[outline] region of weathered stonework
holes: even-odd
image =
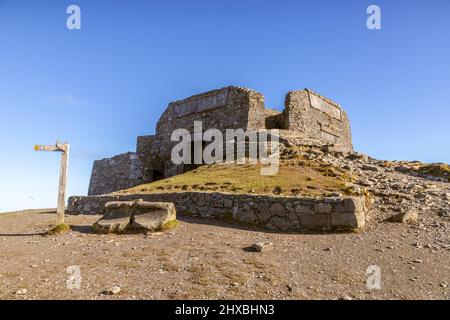
[[[125,189],[144,183],[148,181],[144,174],[144,169],[141,160],[137,154],[129,152],[102,160],[96,160],[94,163],[90,181],[88,194],[102,194],[110,192],[113,190],[118,190]]]
[[[352,152],[352,145],[349,121],[345,112],[340,106],[328,99],[310,90],[295,91],[289,92],[286,97],[285,108],[283,112],[265,108],[263,94],[246,88],[230,86],[192,96],[188,98],[170,103],[157,122],[155,135],[137,137],[136,153],[129,153],[94,162],[88,195],[95,195],[104,194],[182,173],[194,167],[189,165],[174,165],[170,159],[172,149],[178,142],[171,141],[171,134],[176,129],[187,129],[193,136],[194,126],[194,121],[201,121],[203,130],[212,129],[218,129],[225,135],[226,129],[260,130],[265,129],[280,129],[280,142],[286,145],[311,145],[330,148],[336,151]]]
[[[178,214],[198,215],[207,218],[215,218],[238,221],[247,224],[279,230],[320,231],[345,230],[360,228],[365,225],[365,214],[367,210],[363,197],[333,198],[305,198],[262,195],[230,194],[226,193],[185,192],[181,193],[170,193],[144,194],[116,196],[111,195],[79,197],[70,197],[67,209],[73,214],[105,214],[105,204],[111,201],[129,201],[133,200],[173,202]]]
[[[352,147],[350,127],[349,121],[346,113],[339,105],[320,95],[309,90],[288,92],[285,103],[284,125],[286,129],[293,131],[298,131],[303,133],[310,137],[326,141],[333,144],[339,151],[347,152],[352,152]]]
[[[94,231],[98,233],[120,233],[128,231],[129,232],[143,232],[163,230],[168,223],[176,221],[176,212],[174,204],[169,202],[146,202],[137,200],[139,201],[117,201],[107,202],[104,206],[105,215],[94,223],[93,226]]]

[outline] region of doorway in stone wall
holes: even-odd
[[[284,111],[281,112],[277,110],[271,109],[266,109],[265,125],[265,129],[283,129],[284,127]]]
[[[158,170],[152,170],[152,177],[153,181],[156,181],[164,179],[164,173]]]

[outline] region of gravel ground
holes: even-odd
[[[43,235],[55,221],[56,215],[53,210],[28,210],[19,212],[0,214],[0,299],[449,299],[450,265],[448,239],[448,219],[428,211],[420,213],[418,222],[414,224],[389,223],[380,218],[387,213],[375,210],[365,230],[359,233],[321,234],[292,234],[253,229],[234,224],[195,217],[179,217],[180,225],[170,232],[147,235],[97,235],[92,233],[92,224],[100,216],[69,216],[65,219],[72,227],[72,231],[66,234],[50,236]],[[381,289],[368,289],[366,270],[371,265],[379,266],[381,271]],[[78,266],[82,277],[80,289],[68,287],[67,282],[74,268],[69,266]],[[274,249],[261,252],[253,252],[250,248],[255,242],[271,242]],[[114,292],[104,293],[116,286]]]

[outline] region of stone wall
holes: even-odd
[[[97,195],[129,188],[143,183],[146,181],[144,175],[143,167],[138,155],[135,153],[128,152],[128,153],[121,154],[113,157],[94,161],[89,187],[88,195]]]
[[[206,218],[213,218],[233,220],[252,225],[281,230],[309,230],[314,231],[348,230],[363,227],[365,223],[365,214],[367,210],[363,197],[333,198],[305,198],[277,196],[196,192],[142,194],[123,196],[114,196],[110,195],[83,197],[70,197],[68,203],[68,211],[72,214],[103,214],[105,205],[108,201],[125,201],[139,199],[146,201],[172,202],[176,205],[177,214],[188,214],[199,215]]]
[[[161,157],[163,161],[170,161],[171,149],[179,142],[171,142],[171,133],[176,129],[185,129],[192,133],[194,132],[194,121],[201,121],[203,130],[212,129],[210,128],[218,129],[224,133],[226,129],[250,128],[257,129],[265,127],[265,116],[264,99],[263,95],[255,91],[249,89],[238,87],[226,87],[221,89],[210,91],[181,100],[170,103],[168,107],[161,116],[156,125],[156,133],[157,139],[153,148]]]
[[[339,105],[324,97],[310,90],[306,89],[301,91],[292,91],[287,94],[285,102],[284,125],[284,129],[301,132],[307,136],[329,142],[335,145],[335,150],[339,150],[343,152],[353,152],[349,120],[346,113]]]

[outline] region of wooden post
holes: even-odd
[[[61,157],[60,172],[58,192],[57,213],[57,225],[64,224],[65,208],[66,191],[67,177],[68,164],[69,150],[69,144],[64,144],[64,149],[62,152]],[[58,147],[58,142],[57,145]]]
[[[58,191],[57,210],[57,225],[64,224],[65,208],[66,188],[67,180],[68,164],[70,144],[64,143],[56,142],[55,146],[35,145],[34,150],[37,151],[56,151],[61,152],[61,158],[60,171]]]

